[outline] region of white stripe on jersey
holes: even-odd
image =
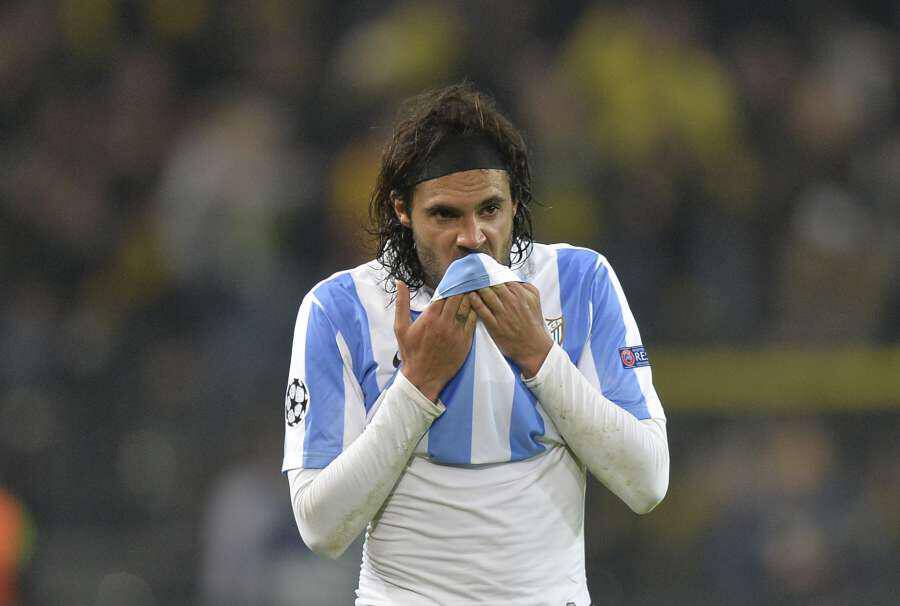
[[[479,321],[476,327],[473,347],[477,347],[474,382],[474,396],[472,420],[471,464],[479,464],[510,460],[511,456],[509,439],[497,439],[501,436],[509,436],[514,394],[514,380],[513,373],[500,352],[493,344],[485,326]]]
[[[312,304],[312,297],[305,297],[301,304],[295,324],[292,352],[291,365],[288,382],[290,387],[290,382],[295,378],[299,377],[299,369],[305,367],[305,337],[310,308]],[[294,468],[302,467],[303,448],[304,430],[295,430],[296,426],[292,427],[287,424],[287,420],[285,417],[285,428],[284,455],[282,471]],[[286,414],[288,395],[285,393],[285,401],[283,405],[282,413]]]
[[[343,374],[345,394],[354,394],[356,400],[363,401],[364,397],[361,386],[357,382],[353,373],[353,362],[347,345],[342,334],[338,333],[336,337],[338,347],[347,369]],[[344,413],[343,449],[347,448],[357,436],[361,434],[365,427],[366,419],[358,406],[344,406]]]

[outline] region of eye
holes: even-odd
[[[447,209],[441,208],[437,208],[433,214],[438,217],[444,219],[453,217],[453,214]]]
[[[483,208],[482,213],[487,216],[492,216],[499,212],[500,208],[499,204],[492,204]]]

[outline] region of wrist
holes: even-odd
[[[411,404],[413,404],[424,413],[430,424],[446,410],[444,404],[438,399],[433,400],[429,398],[410,382],[401,371],[396,375],[392,388],[398,388],[406,397]]]
[[[553,345],[553,341],[548,339],[538,352],[523,359],[517,362],[523,378],[530,379],[536,376],[546,360]]]
[[[400,371],[404,376],[408,382],[418,389],[420,393],[433,402],[437,402],[440,393],[444,385],[434,380],[430,380],[419,377],[413,372],[404,367]]]

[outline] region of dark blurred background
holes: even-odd
[[[75,604],[351,604],[360,544],[336,563],[319,560],[302,545],[292,519],[286,482],[280,475],[283,397],[296,309],[307,288],[328,275],[372,256],[362,230],[366,200],[399,101],[412,93],[467,77],[489,92],[524,131],[535,156],[537,238],[589,246],[607,254],[620,276],[654,363],[655,381],[669,416],[672,471],[669,497],[652,515],[638,519],[598,484],[588,494],[588,572],[595,604],[895,604],[900,580],[900,122],[900,10],[896,1],[846,2],[388,2],[152,0],[31,0],[0,3],[0,605]]]

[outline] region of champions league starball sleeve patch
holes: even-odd
[[[650,366],[649,359],[644,347],[639,345],[639,346],[622,347],[618,349],[619,354],[622,365],[626,369],[646,366]]]
[[[289,427],[293,427],[300,423],[303,419],[307,409],[309,401],[309,393],[305,383],[297,378],[294,378],[288,386],[285,397],[285,421]]]

